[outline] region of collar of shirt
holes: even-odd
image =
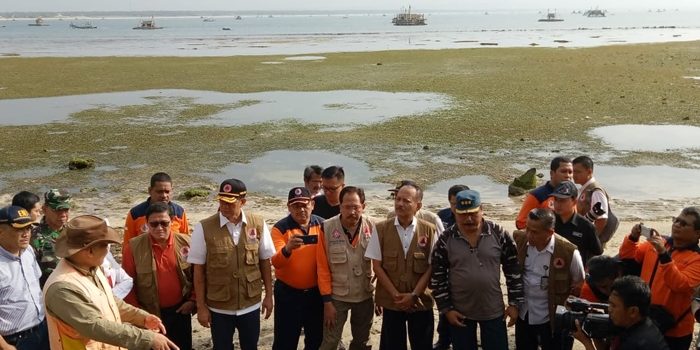
[[[349,231],[343,226],[341,221],[341,227],[348,238],[349,241],[352,245],[352,241],[353,243],[355,237],[357,237],[359,232],[362,227],[362,217],[361,217],[354,232],[355,233],[353,233]]]
[[[416,217],[414,216],[411,223],[406,229],[408,229],[415,228],[417,221]],[[394,224],[395,226],[400,227],[403,229],[403,227],[399,222],[398,217],[395,217]]]
[[[563,219],[557,214],[555,214],[559,222],[561,222],[561,224],[566,225],[578,226],[578,216],[576,212],[575,211],[569,220],[570,221],[564,222]]]
[[[84,269],[71,262],[69,259],[64,259],[65,261],[77,271],[85,276],[95,277],[96,269],[98,267],[92,267],[89,269]]]
[[[173,245],[174,237],[175,233],[171,232],[166,243],[165,248],[168,248],[172,246]],[[152,246],[156,246],[161,247],[161,246],[158,242],[154,241],[150,235],[149,236],[149,240]]]
[[[530,246],[531,247],[536,251],[539,252],[547,251],[548,253],[553,254],[554,250],[555,237],[553,234],[548,243],[543,251],[539,251],[535,246],[529,244],[529,242],[527,242],[528,250]]]
[[[593,177],[591,177],[588,181],[581,186],[580,192],[582,193],[587,186],[588,186],[595,181],[595,178]]]
[[[245,215],[242,209],[241,211],[241,220],[242,221],[237,224],[235,224],[229,221],[224,215],[219,212],[220,223],[220,227],[222,227],[229,223],[234,226],[238,226],[242,224],[247,224],[246,216]]]
[[[20,256],[23,254],[26,249],[22,250],[20,250],[18,255],[15,255],[11,253],[5,249],[1,246],[0,247],[0,255],[8,259],[18,261],[20,260]]]

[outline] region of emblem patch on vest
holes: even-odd
[[[248,230],[248,235],[247,235],[249,240],[253,241],[257,239],[257,232],[255,228],[251,228],[253,229]]]
[[[337,229],[335,229],[332,234],[334,236],[332,237],[336,239],[340,238],[341,234]]]
[[[418,242],[418,246],[422,248],[425,248],[427,245],[428,241],[428,237],[426,236],[420,236]]]
[[[556,258],[553,263],[554,267],[557,268],[563,268],[565,264],[564,259],[560,258]]]
[[[180,250],[180,255],[184,258],[188,257],[188,256],[190,249],[188,246],[182,246]]]
[[[365,226],[364,233],[365,237],[368,238],[371,236],[371,231],[369,227],[370,226]]]

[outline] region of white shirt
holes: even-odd
[[[120,299],[124,299],[132,289],[133,285],[133,279],[125,271],[117,261],[116,261],[111,252],[108,252],[101,266],[105,275],[110,283],[114,296]]]
[[[411,223],[407,228],[403,228],[399,223],[398,218],[394,218],[394,224],[397,230],[399,237],[401,240],[404,253],[404,257],[406,256],[410,245],[415,233],[415,229],[417,222],[416,218],[414,217]],[[381,246],[379,242],[376,226],[374,226],[366,251],[365,257],[373,260],[382,261],[382,255]],[[431,247],[431,254],[439,234],[437,231],[433,236]]]
[[[590,205],[591,210],[598,203],[600,203],[600,207],[605,211],[605,213],[595,218],[600,219],[608,219],[608,201],[606,195],[600,190],[592,191]],[[580,194],[578,200],[580,201],[584,200],[585,193],[584,192],[591,183],[595,181],[595,177],[591,177],[580,189]],[[578,213],[583,216],[589,213]]]
[[[190,249],[187,259],[189,263],[202,265],[206,264],[206,257],[207,251],[203,228],[201,222],[195,225],[192,235]],[[260,260],[268,260],[276,253],[268,226],[264,221],[262,234],[261,232],[258,252]],[[247,224],[247,220],[243,211],[241,212],[242,220],[237,224],[231,223],[226,217],[219,213],[220,227],[225,226],[231,235],[233,243],[237,245],[240,239],[243,222]],[[261,302],[247,308],[233,311],[213,308],[209,307],[210,310],[218,313],[230,315],[242,315],[256,310],[260,308]]]
[[[551,258],[554,251],[555,240],[553,236],[543,251],[539,251],[533,246],[527,244],[527,252],[525,262],[523,279],[525,296],[523,305],[519,309],[519,317],[524,320],[527,313],[529,325],[536,325],[543,324],[549,321],[549,311],[548,288],[541,286],[543,276],[549,276],[550,264]],[[579,284],[585,279],[583,263],[579,251],[575,249],[570,267],[571,282],[573,286]],[[551,280],[547,283],[554,283]]]

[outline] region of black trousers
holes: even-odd
[[[288,285],[277,279],[274,285],[275,308],[274,313],[274,333],[273,350],[296,350],[302,330],[304,330],[304,350],[316,350],[320,347],[323,337],[323,303],[318,288],[299,290]]]
[[[408,330],[408,339],[412,350],[432,350],[432,342],[434,329],[433,314],[433,309],[423,311],[407,312],[384,309],[383,316],[379,350],[407,350],[407,344],[406,335]]]
[[[238,330],[239,342],[241,350],[257,350],[260,331],[260,310],[259,308],[242,315],[231,315],[223,314],[211,311],[211,331],[213,346],[213,350],[234,350],[233,339],[235,331]]]
[[[161,309],[161,318],[166,330],[166,337],[172,341],[182,350],[192,350],[192,328],[191,324],[192,318],[192,314],[185,314],[177,313],[176,310],[182,305],[178,305],[174,307],[166,308]]]
[[[437,328],[438,337],[437,344],[441,347],[446,348],[450,346],[452,342],[451,340],[450,325],[447,319],[445,314],[441,313],[439,316]]]
[[[516,322],[515,336],[516,344],[516,350],[537,350],[539,345],[544,350],[571,350],[573,346],[573,338],[571,335],[558,332],[553,334],[551,329],[550,322],[538,325],[529,325],[527,320],[523,320],[518,318]]]

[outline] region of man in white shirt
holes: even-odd
[[[594,164],[591,158],[587,156],[579,156],[573,160],[573,181],[577,184],[581,186],[577,200],[577,213],[584,217],[594,225],[601,244],[604,248],[606,243],[611,239],[619,225],[618,219],[612,212],[610,207],[608,194],[598,183],[593,175]]]

